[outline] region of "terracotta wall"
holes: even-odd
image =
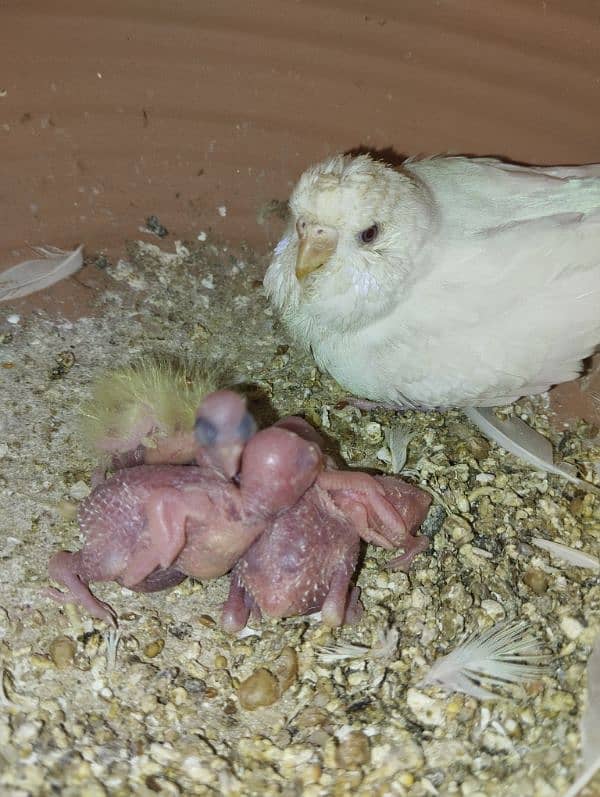
[[[118,253],[124,239],[139,237],[138,228],[149,214],[156,214],[175,236],[189,238],[209,229],[233,241],[246,240],[262,249],[276,232],[274,224],[257,225],[257,212],[268,199],[286,197],[290,185],[304,166],[330,152],[355,146],[392,147],[403,153],[450,151],[495,153],[531,162],[600,162],[600,6],[597,0],[297,0],[0,0],[0,269],[28,255],[26,243],[69,247],[82,241],[90,252],[100,249]]]

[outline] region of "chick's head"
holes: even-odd
[[[411,176],[367,156],[336,155],[308,169],[300,178],[290,198],[290,225],[275,249],[274,256],[265,278],[265,286],[270,299],[288,324],[300,334],[309,333],[313,324],[344,331],[373,318],[381,317],[394,308],[400,283],[406,279],[412,257],[420,245],[426,221],[428,204],[424,189]]]

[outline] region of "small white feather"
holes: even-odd
[[[463,409],[465,414],[488,438],[492,440],[515,456],[527,462],[535,468],[544,471],[557,475],[588,491],[600,494],[600,488],[591,483],[572,475],[566,468],[554,464],[552,445],[548,440],[517,417],[512,417],[504,419],[498,417],[493,408],[485,407],[476,408],[472,407]]]
[[[598,636],[591,654],[588,660],[587,671],[587,706],[581,721],[581,738],[583,771],[563,797],[577,797],[583,789],[600,769],[600,636]]]
[[[489,689],[524,682],[546,674],[548,667],[539,663],[546,658],[540,651],[540,643],[530,632],[526,623],[521,621],[513,622],[507,621],[496,625],[481,634],[472,635],[465,642],[445,656],[436,660],[429,671],[421,681],[420,685],[436,684],[452,691],[459,691],[480,699],[493,699],[499,696]]]
[[[338,643],[335,644],[320,646],[316,649],[317,658],[324,663],[332,664],[349,659],[366,658],[370,651],[369,647],[361,645],[356,645],[349,643]]]
[[[106,636],[106,670],[114,670],[116,666],[117,654],[119,644],[121,636],[121,633],[119,629],[109,629]]]
[[[44,257],[22,262],[0,274],[0,301],[7,301],[25,296],[48,287],[57,282],[70,276],[81,268],[83,264],[83,246],[79,246],[75,251],[67,252],[52,248],[40,248],[36,251]]]
[[[390,451],[391,459],[392,472],[396,474],[400,473],[403,469],[406,463],[408,452],[408,446],[416,433],[410,431],[406,424],[400,423],[393,426],[384,432],[386,442]]]
[[[243,639],[252,636],[256,636],[260,638],[262,635],[262,631],[253,628],[246,626],[237,633],[237,639]]]
[[[533,537],[530,542],[538,547],[549,552],[553,556],[575,566],[589,569],[595,572],[600,572],[600,559],[595,556],[559,543],[554,542],[540,537]]]
[[[319,659],[326,663],[335,663],[348,659],[358,659],[362,658],[377,659],[391,659],[397,650],[399,635],[397,628],[379,628],[376,633],[376,640],[372,646],[356,645],[349,643],[340,643],[317,647],[316,654]]]

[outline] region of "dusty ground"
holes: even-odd
[[[387,413],[335,408],[342,394],[304,355],[290,347],[266,305],[260,283],[265,264],[248,252],[226,251],[208,241],[193,251],[162,241],[165,256],[154,246],[138,245],[120,263],[92,265],[85,271],[91,314],[71,322],[39,312],[15,320],[13,306],[2,307],[0,355],[4,397],[0,430],[3,583],[0,620],[3,690],[0,694],[0,792],[9,795],[254,795],[532,795],[559,797],[578,771],[578,724],[583,706],[585,664],[592,639],[600,627],[600,584],[589,571],[567,567],[528,544],[535,534],[596,553],[600,550],[600,505],[597,498],[525,468],[479,437],[459,413],[405,416],[415,436],[409,447],[407,477],[433,490],[440,500],[426,524],[433,544],[409,575],[385,571],[386,553],[369,548],[359,580],[367,613],[358,627],[331,633],[314,621],[299,619],[257,626],[257,635],[233,639],[218,629],[219,607],[227,589],[227,578],[206,584],[187,582],[169,592],[144,597],[112,585],[98,585],[97,592],[119,612],[121,635],[114,655],[105,626],[44,598],[47,557],[58,548],[76,549],[80,542],[73,507],[86,492],[94,460],[82,444],[77,428],[78,411],[97,372],[145,352],[163,352],[216,362],[249,392],[262,419],[301,410],[327,435],[334,450],[350,465],[387,470],[384,432],[395,420]],[[463,632],[485,627],[504,617],[525,619],[551,655],[551,673],[510,698],[483,704],[470,697],[416,685],[433,660],[456,645]],[[287,671],[292,684],[272,706],[251,712],[240,701],[240,683],[260,667],[279,669],[275,659],[287,645],[297,653],[298,673]],[[317,658],[316,647],[335,640],[374,646],[381,631],[391,627],[399,632],[398,648],[387,657],[329,664]],[[560,457],[576,463],[592,479],[597,430],[582,423],[574,430],[552,436]],[[543,405],[521,407],[542,431],[549,431]]]

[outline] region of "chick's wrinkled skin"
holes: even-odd
[[[487,158],[441,157],[406,161],[398,170],[367,156],[336,156],[310,168],[302,175],[290,198],[291,224],[278,245],[264,281],[267,293],[294,338],[312,351],[318,364],[353,394],[390,407],[495,406],[577,377],[583,361],[600,342],[600,165],[573,167],[522,167]]]
[[[332,626],[357,623],[362,613],[358,589],[351,584],[359,558],[361,538],[389,549],[402,546],[404,553],[387,563],[390,568],[407,570],[416,555],[428,547],[428,538],[412,536],[424,520],[431,500],[427,493],[398,479],[332,469],[323,471],[293,507],[277,515],[242,557],[232,572],[230,592],[223,610],[222,623],[226,630],[237,631],[244,627],[250,615],[280,618],[321,611],[323,623]],[[311,439],[316,432],[307,424],[296,417],[278,422]]]
[[[390,562],[391,567],[407,568],[415,555],[427,547],[427,538],[411,536],[424,519],[430,500],[428,494],[397,479],[335,469],[331,460],[322,454],[320,436],[306,421],[297,417],[284,418],[271,427],[258,432],[242,398],[229,390],[206,395],[197,413],[193,434],[196,448],[194,465],[155,464],[126,467],[98,485],[79,507],[78,520],[86,542],[78,553],[60,552],[49,561],[49,576],[67,588],[66,594],[53,588],[48,593],[57,600],[78,602],[91,614],[116,626],[116,612],[90,592],[89,582],[113,580],[136,591],[155,591],[174,586],[186,577],[211,578],[223,575],[235,565],[230,595],[223,613],[223,624],[229,631],[243,627],[251,610],[278,618],[322,609],[324,621],[331,625],[357,621],[362,610],[356,589],[350,587],[357,563],[361,538],[389,549],[402,547],[405,553]],[[170,450],[168,437],[164,450],[168,459]]]
[[[228,390],[207,396],[199,409],[195,430],[198,444],[196,458],[198,465],[143,465],[124,469],[96,487],[80,506],[78,520],[86,542],[78,553],[58,552],[49,563],[50,577],[67,587],[67,594],[51,589],[52,598],[79,602],[94,616],[115,624],[115,612],[91,593],[88,582],[112,580],[138,591],[155,591],[177,584],[186,576],[210,578],[225,574],[266,527],[272,517],[292,507],[318,476],[322,468],[322,454],[317,444],[283,428],[272,428],[256,433],[253,419],[247,413],[244,400]]]

